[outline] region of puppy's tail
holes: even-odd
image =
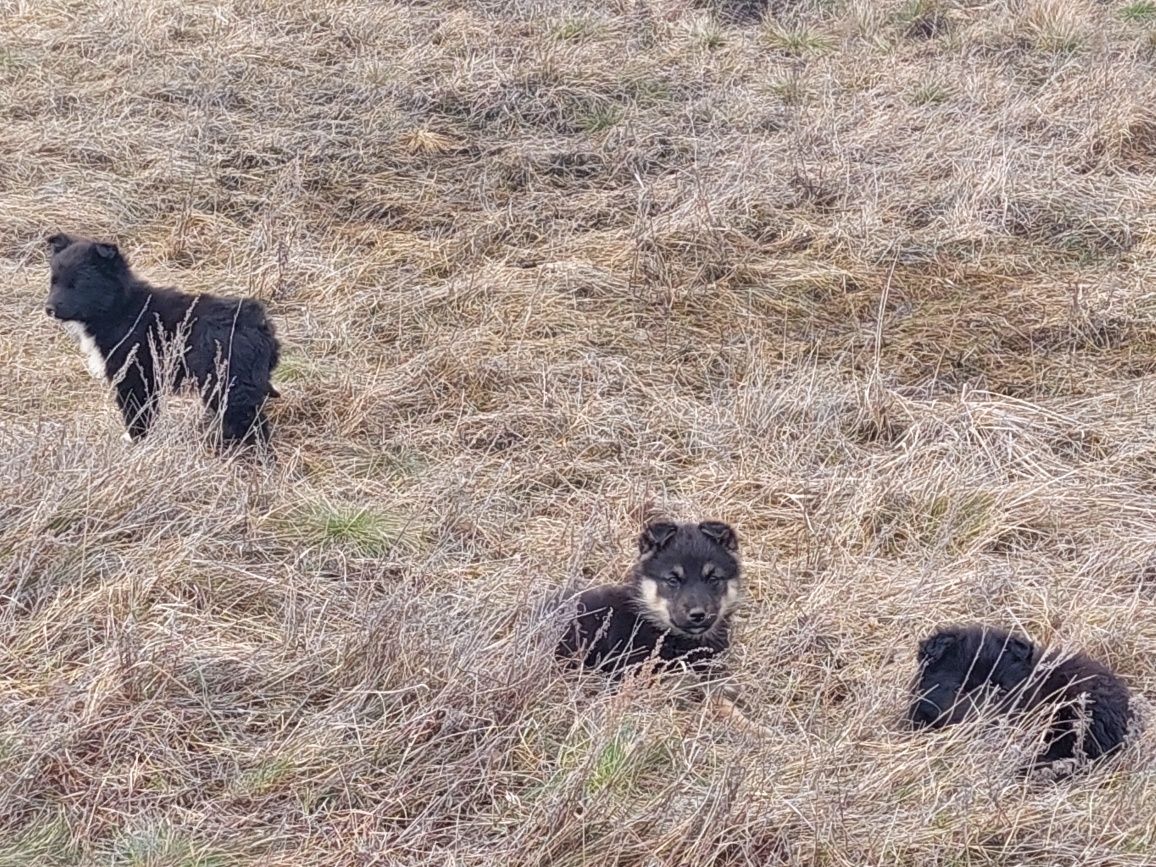
[[[537,624],[542,624],[549,621],[571,619],[575,613],[576,599],[581,590],[571,585],[566,585],[540,597],[531,605],[531,618]]]
[[[531,630],[544,647],[549,646],[553,648],[555,655],[568,655],[569,642],[565,639],[575,627],[578,591],[574,587],[566,585],[541,596],[531,604],[529,625]]]

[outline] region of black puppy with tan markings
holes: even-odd
[[[920,643],[918,653],[920,670],[908,716],[915,728],[939,728],[964,721],[985,707],[1000,713],[1024,713],[1046,705],[1054,710],[1046,749],[1021,771],[1026,772],[1066,760],[1093,761],[1116,752],[1124,743],[1132,717],[1129,690],[1121,678],[1104,665],[1082,653],[1067,655],[1041,648],[1026,639],[1000,629],[975,624],[943,628]]]
[[[650,661],[663,670],[684,664],[708,683],[723,672],[718,657],[728,649],[730,641],[730,619],[742,599],[741,568],[736,532],[728,525],[715,520],[698,523],[651,522],[638,538],[639,555],[625,584],[591,588],[578,595],[576,611],[557,647],[557,656],[621,679],[625,671]],[[741,716],[733,701],[715,693],[711,700],[716,710]],[[747,721],[747,727],[762,729]]]

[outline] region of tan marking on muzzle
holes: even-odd
[[[742,593],[738,578],[735,578],[728,581],[725,593],[720,602],[720,610],[719,615],[720,619],[725,617],[735,609],[740,603],[742,599]]]
[[[657,582],[649,578],[643,578],[640,582],[641,598],[646,607],[656,621],[668,629],[672,627],[669,603],[659,595]]]

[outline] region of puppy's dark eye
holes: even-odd
[[[679,575],[675,573],[670,573],[664,577],[665,583],[673,587],[677,587],[681,583],[681,579]]]
[[[703,579],[709,583],[718,583],[716,582],[727,580],[727,576],[716,568],[709,565],[703,568],[702,575]]]

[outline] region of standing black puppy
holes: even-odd
[[[173,387],[195,382],[208,409],[220,417],[223,437],[227,443],[268,441],[268,425],[262,408],[266,398],[278,396],[269,379],[279,360],[279,345],[262,303],[252,299],[225,299],[210,295],[195,296],[170,289],[155,288],[135,275],[117,246],[59,233],[47,239],[51,247],[51,289],[45,307],[47,314],[63,322],[78,339],[92,374],[113,384],[130,439],[137,440],[146,435],[155,417],[160,389],[166,375],[171,375]]]
[[[1046,652],[1029,641],[1002,630],[976,625],[946,627],[920,643],[918,654],[921,669],[908,717],[915,727],[938,728],[963,721],[977,708],[986,704],[1001,712],[1030,711],[1045,704],[1056,707],[1047,747],[1026,770],[1065,759],[1096,759],[1110,754],[1123,745],[1131,718],[1129,690],[1122,680],[1105,666],[1082,653],[1064,658],[1059,652]]]
[[[653,523],[646,527],[638,540],[640,555],[630,572],[627,584],[591,588],[578,596],[576,615],[557,647],[559,657],[580,658],[583,665],[620,676],[624,668],[644,662],[655,654],[662,662],[685,661],[701,673],[708,673],[713,658],[727,649],[729,642],[729,618],[741,599],[741,579],[737,537],[731,526],[712,520],[698,524]]]

